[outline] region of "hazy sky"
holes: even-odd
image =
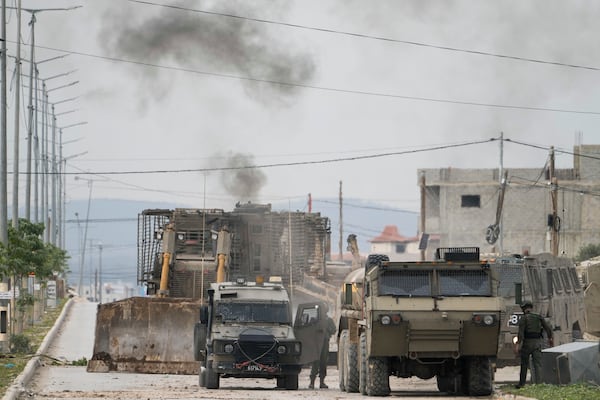
[[[397,208],[418,211],[417,168],[496,168],[500,161],[499,141],[462,147],[411,153],[416,150],[498,138],[503,131],[506,138],[571,151],[578,138],[585,144],[600,143],[600,24],[600,4],[584,1],[368,1],[301,0],[297,1],[157,1],[153,2],[202,11],[183,10],[123,0],[21,0],[28,8],[84,6],[76,10],[39,12],[35,24],[38,61],[69,53],[67,57],[39,65],[41,78],[75,70],[71,75],[46,81],[49,89],[77,81],[75,86],[50,92],[51,103],[77,96],[77,100],[56,105],[59,127],[84,122],[88,124],[63,130],[64,157],[87,153],[67,160],[67,172],[93,172],[93,197],[153,200],[187,206],[231,209],[236,201],[276,202],[299,201],[312,192],[313,199],[336,198],[342,180],[344,197],[375,201]],[[504,149],[505,168],[543,168],[548,151],[506,142]],[[88,197],[88,184],[67,175],[67,201]],[[451,48],[593,68],[577,68],[438,48]],[[29,14],[23,13],[24,57],[29,57]],[[14,55],[15,15],[10,11],[9,54]],[[557,167],[572,167],[572,156],[558,154]],[[213,170],[250,165],[272,165],[261,169]],[[10,78],[15,63],[9,58]],[[205,173],[193,170],[214,169]]]

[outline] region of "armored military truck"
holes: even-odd
[[[571,342],[577,339],[582,339],[587,325],[584,292],[573,260],[565,257],[557,257],[547,253],[526,256],[512,255],[490,259],[490,264],[499,280],[498,294],[504,299],[506,307],[501,319],[501,334],[497,364],[500,367],[508,365],[518,365],[520,361],[513,351],[518,331],[518,323],[523,314],[519,305],[524,300],[529,300],[533,302],[535,312],[544,317],[553,330],[553,341],[555,346]]]
[[[492,394],[493,364],[497,353],[500,328],[499,324],[503,303],[496,293],[493,273],[488,263],[480,261],[478,248],[461,248],[437,248],[436,261],[418,262],[392,262],[385,256],[369,255],[364,269],[352,272],[342,289],[340,303],[338,368],[340,372],[340,389],[349,392],[359,392],[372,396],[385,396],[390,393],[389,376],[405,378],[415,376],[423,379],[437,378],[438,389],[442,392],[479,396]]]
[[[208,304],[200,306],[200,320],[196,323],[194,331],[194,355],[196,360],[200,362],[199,377],[199,386],[218,390],[221,378],[264,378],[277,380],[277,387],[292,390],[298,390],[298,375],[303,364],[316,360],[321,350],[323,333],[319,332],[323,313],[318,313],[321,303],[306,303],[299,305],[296,314],[296,323],[292,324],[292,316],[289,296],[283,285],[278,283],[246,282],[243,278],[233,282],[212,283],[208,293]]]

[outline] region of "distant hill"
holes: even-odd
[[[92,286],[101,262],[103,282],[121,283],[134,288],[137,283],[137,214],[145,209],[154,208],[172,209],[180,206],[175,204],[124,200],[105,200],[99,199],[91,201],[89,220],[87,228],[87,244],[82,277],[84,286]],[[344,223],[342,247],[346,253],[346,239],[349,233],[356,233],[361,254],[368,254],[370,247],[368,240],[379,235],[386,225],[396,225],[401,234],[407,236],[416,235],[418,218],[416,213],[400,212],[387,206],[350,199],[346,199],[342,214]],[[87,200],[72,201],[67,205],[66,212],[65,244],[70,256],[69,265],[70,271],[69,282],[72,286],[78,284],[81,271],[80,263],[81,247],[85,233],[85,224],[87,208]],[[327,216],[331,221],[332,254],[339,254],[339,208],[336,200],[320,200],[313,204],[312,212],[318,212],[323,216]],[[276,211],[308,211],[305,203],[280,204],[274,203],[271,208]],[[99,248],[102,244],[101,260]]]

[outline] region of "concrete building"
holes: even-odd
[[[383,254],[388,255],[391,261],[412,261],[419,260],[420,252],[418,248],[419,242],[418,237],[406,237],[401,235],[398,231],[397,225],[387,225],[381,234],[369,241],[371,245],[369,254]]]
[[[425,179],[425,233],[439,235],[441,247],[467,246],[479,246],[482,252],[526,253],[533,254],[551,251],[552,202],[551,198],[550,171],[547,165],[536,169],[518,169],[505,167],[508,179],[503,201],[500,236],[493,246],[486,241],[486,229],[496,222],[501,184],[499,169],[418,169],[418,180]],[[557,203],[558,254],[574,257],[583,245],[600,243],[600,145],[580,145],[573,149],[573,168],[555,170]],[[428,257],[436,249],[428,248]]]

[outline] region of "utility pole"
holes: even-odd
[[[554,148],[555,147],[551,146],[550,151],[550,161],[549,174],[551,189],[551,198],[552,214],[550,227],[551,231],[551,254],[558,257],[560,223],[558,215],[558,190],[557,179],[555,175],[555,157]]]
[[[420,253],[421,261],[425,261],[426,255],[425,239],[426,219],[426,182],[425,171],[421,171],[420,182],[420,231],[421,235],[420,246]]]
[[[14,130],[13,157],[13,182],[12,211],[12,225],[16,230],[19,224],[18,217],[19,204],[18,203],[19,173],[19,152],[20,130],[20,109],[21,77],[21,4],[21,0],[18,0],[16,12],[17,16],[17,41],[16,48],[15,71],[15,107]]]
[[[74,178],[77,180],[81,179],[87,181],[89,186],[89,194],[87,208],[86,217],[85,222],[84,235],[81,247],[80,262],[79,290],[79,294],[81,297],[82,293],[81,289],[83,282],[83,273],[85,257],[85,253],[87,238],[88,226],[90,213],[91,199],[92,194],[93,180],[89,179],[84,179],[77,176]],[[79,226],[79,219],[78,214],[76,214],[78,223]]]
[[[0,79],[1,83],[0,90],[0,143],[0,241],[4,244],[8,244],[8,228],[7,185],[7,96],[7,88],[6,81],[7,81],[6,66],[6,0],[1,0],[1,17],[0,26],[1,38],[0,49],[1,53],[0,62]]]
[[[504,135],[501,131],[500,142],[500,159],[499,176],[502,193],[502,203],[504,198],[504,192],[506,187],[507,181],[507,176],[504,172],[503,163],[503,151]],[[503,204],[502,204],[499,212],[501,213],[497,216],[499,233],[498,237],[499,241],[499,253],[502,257],[503,253],[503,217],[502,210]]]
[[[99,261],[98,274],[99,286],[98,284],[99,290],[99,304],[102,304],[102,294],[103,290],[102,273],[102,254],[103,246],[101,242],[98,244],[99,252]]]
[[[343,261],[343,204],[342,185],[342,181],[340,181],[339,184],[339,253],[340,261]]]
[[[29,120],[27,147],[26,183],[25,200],[25,219],[30,220],[31,212],[31,180],[32,158],[32,146],[34,123],[34,109],[33,102],[34,76],[35,54],[35,31],[34,27],[36,19],[35,13],[31,13],[31,19],[29,23],[31,27],[30,34],[31,38],[30,55],[29,89],[28,122]],[[36,117],[35,127],[37,131],[37,119]],[[37,223],[37,207],[36,212],[35,220]],[[36,107],[37,105],[37,90],[36,92]],[[36,202],[37,200],[37,185],[36,187]],[[37,86],[37,79],[36,81],[36,88]]]

